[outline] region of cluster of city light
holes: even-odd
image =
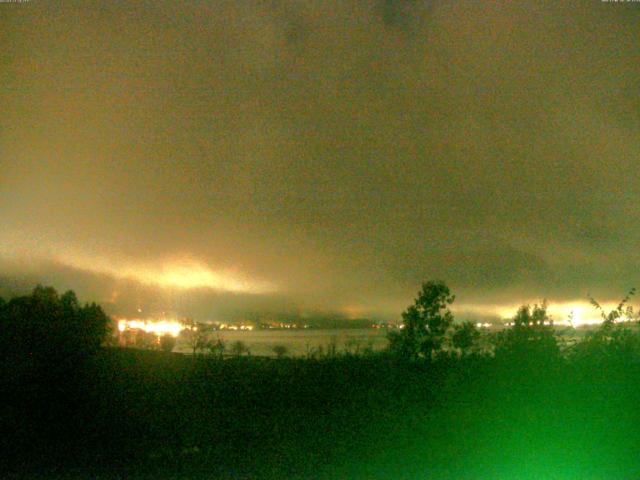
[[[177,337],[184,327],[180,322],[163,320],[155,321],[135,319],[120,319],[118,322],[118,329],[120,332],[124,332],[128,330],[140,330],[160,336],[167,334]]]
[[[177,321],[165,320],[152,320],[130,319],[120,319],[117,321],[119,333],[132,330],[140,330],[160,336],[167,334],[177,337],[185,327],[183,324]],[[229,324],[223,323],[216,326],[218,330],[247,331],[253,331],[254,325],[238,324]],[[197,331],[197,326],[189,327]]]
[[[224,323],[219,325],[219,329],[222,330],[231,330],[235,331],[240,330],[245,330],[250,331],[254,329],[253,325],[249,325],[239,324],[241,325],[227,324]]]
[[[476,322],[476,327],[479,328],[489,328],[493,325],[491,324],[486,322],[482,323],[483,322],[478,322],[477,324]]]

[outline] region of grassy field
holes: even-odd
[[[493,358],[444,359],[434,363],[398,363],[384,354],[339,357],[317,360],[246,357],[224,361],[157,352],[107,348],[63,377],[57,376],[53,365],[48,377],[13,385],[11,398],[4,402],[3,429],[13,434],[2,438],[4,476],[36,478],[92,478],[439,479],[503,479],[638,478],[640,463],[635,449],[640,443],[640,388],[640,363],[637,358],[615,357],[590,361],[550,363],[533,359],[516,364]]]

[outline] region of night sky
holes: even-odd
[[[544,2],[408,1],[49,2],[34,0],[24,3],[0,3],[0,294],[8,295],[39,282],[76,290],[82,299],[100,301],[112,313],[131,314],[139,308],[211,319],[245,312],[336,312],[352,317],[397,318],[424,280],[441,277],[457,295],[457,312],[464,316],[505,316],[511,306],[544,298],[561,305],[577,305],[591,294],[604,302],[617,300],[640,283],[640,4],[584,0]]]

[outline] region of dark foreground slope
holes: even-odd
[[[50,373],[39,378],[3,379],[2,431],[2,476],[33,478],[171,478],[466,479],[571,479],[637,478],[640,473],[640,408],[640,363],[637,357],[621,354],[571,360],[468,358],[461,360],[444,359],[434,363],[398,363],[383,355],[364,357],[347,356],[320,360],[243,358],[218,360],[135,350],[107,349],[62,374],[52,365]]]

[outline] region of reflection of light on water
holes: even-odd
[[[118,329],[121,333],[127,330],[141,330],[161,336],[167,334],[177,337],[183,328],[180,322],[172,321],[168,321],[164,320],[160,321],[148,321],[136,319],[126,320],[128,319],[120,319],[118,322]]]

